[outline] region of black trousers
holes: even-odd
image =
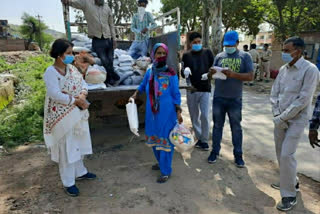
[[[113,40],[111,39],[98,38],[94,37],[92,40],[92,45],[93,51],[97,53],[98,56],[101,60],[102,64],[106,70],[107,72],[107,79],[106,83],[112,84],[115,81],[119,80],[121,78],[114,72],[113,63],[114,54],[113,47]]]

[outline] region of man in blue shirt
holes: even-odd
[[[129,50],[129,55],[133,56],[132,57],[132,58],[137,59],[142,56],[146,56],[148,51],[148,41],[150,37],[150,31],[156,28],[157,26],[155,22],[151,13],[150,12],[146,12],[145,9],[148,3],[148,0],[139,0],[138,3],[138,12],[134,15],[132,19],[131,30],[135,35],[135,39],[132,44]]]
[[[241,123],[242,117],[242,93],[243,81],[253,81],[253,63],[250,54],[238,49],[239,41],[238,33],[235,31],[230,31],[225,34],[223,45],[225,50],[217,55],[214,61],[214,66],[222,67],[227,69],[221,71],[227,76],[227,80],[215,79],[215,87],[212,112],[214,125],[212,137],[212,151],[208,159],[208,163],[215,163],[221,148],[221,143],[226,114],[228,114],[232,135],[232,141],[234,148],[233,153],[235,158],[235,162],[238,167],[242,168],[245,164],[242,157],[242,138],[243,140]],[[213,74],[217,72],[215,69],[211,68],[208,76],[211,80]]]

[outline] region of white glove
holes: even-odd
[[[279,115],[275,117],[274,117],[273,121],[275,125],[275,127],[277,127],[283,129],[288,129],[288,125],[287,122],[281,119],[280,115]]]
[[[190,74],[191,75],[192,75],[191,71],[189,67],[186,67],[184,71],[185,78],[188,78]]]
[[[208,80],[208,73],[204,73],[206,74],[203,74],[201,80]]]

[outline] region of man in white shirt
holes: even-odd
[[[254,77],[253,81],[250,82],[250,86],[252,86],[254,84],[255,76],[257,73],[257,71],[259,63],[260,56],[258,51],[256,49],[256,44],[252,44],[251,43],[250,48],[249,54],[251,55],[253,63],[254,70],[253,73]]]
[[[116,45],[115,31],[112,11],[104,0],[61,0],[63,4],[67,4],[84,12],[85,18],[88,24],[88,35],[92,40],[92,47],[94,52],[96,52],[106,70],[108,74],[107,78],[106,83],[112,85],[121,78],[114,72],[113,63],[113,50]]]
[[[282,66],[272,88],[270,100],[271,101],[275,127],[274,130],[274,137],[277,157],[280,169],[280,184],[272,184],[271,186],[276,189],[280,189],[282,200],[277,205],[277,209],[284,211],[290,210],[297,203],[296,196],[296,192],[299,188],[299,184],[296,175],[296,171],[297,163],[295,157],[295,153],[300,139],[311,115],[311,102],[319,80],[319,72],[315,65],[304,59],[303,54],[305,46],[304,42],[301,38],[293,37],[286,40],[283,47],[282,58],[287,64]]]

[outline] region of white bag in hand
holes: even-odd
[[[130,98],[129,102],[126,106],[127,115],[131,132],[135,134],[137,136],[139,136],[138,130],[139,124],[138,118],[137,107],[133,98]]]

